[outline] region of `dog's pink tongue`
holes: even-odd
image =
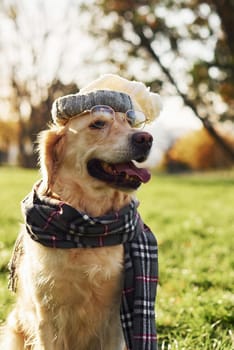
[[[132,161],[128,163],[123,163],[115,164],[115,168],[119,173],[123,172],[130,176],[136,176],[141,182],[145,183],[149,181],[151,176],[151,175],[147,169],[143,168],[137,168]]]

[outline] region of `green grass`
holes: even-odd
[[[138,195],[141,202],[140,209],[142,217],[155,233],[159,244],[160,281],[157,298],[157,322],[160,350],[228,350],[233,349],[233,304],[234,256],[233,251],[234,241],[234,171],[230,172],[180,176],[154,175],[150,183],[142,187]],[[34,181],[39,177],[38,172],[20,169],[0,168],[1,207],[0,214],[0,320],[4,320],[13,301],[13,297],[7,290],[7,271],[6,266],[21,221],[20,206],[20,200],[29,192]]]
[[[20,228],[20,224],[22,223],[22,217],[20,207],[20,202],[30,190],[32,185],[39,177],[39,172],[31,170],[27,170],[16,168],[10,168],[0,167],[0,196],[1,200],[0,213],[0,322],[5,318],[10,309],[10,307],[14,299],[13,295],[7,290],[7,280],[8,276],[7,271],[7,265],[9,261],[14,241]]]

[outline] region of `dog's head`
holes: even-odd
[[[150,177],[149,173],[146,169],[137,167],[136,162],[140,163],[146,160],[149,154],[153,141],[153,137],[147,132],[133,127],[131,121],[125,113],[116,112],[109,106],[98,105],[83,114],[69,120],[64,127],[53,128],[42,134],[41,143],[41,165],[47,177],[49,182],[56,177],[59,168],[67,178],[70,175],[79,182],[83,182],[95,185],[110,186],[129,191],[137,189],[142,182],[147,182]]]
[[[153,138],[149,133],[133,128],[125,113],[116,112],[110,107],[105,105],[93,107],[92,111],[87,112],[83,115],[76,118],[70,122],[66,132],[67,146],[66,144],[65,158],[70,158],[72,162],[79,170],[79,174],[86,182],[91,176],[94,184],[94,179],[99,183],[125,190],[134,190],[138,188],[142,182],[147,182],[150,176],[147,170],[138,168],[132,161],[142,162],[147,159],[149,153],[152,145]]]
[[[84,94],[69,95],[56,100],[53,106],[52,114],[55,126],[42,134],[40,141],[40,158],[44,181],[49,189],[54,184],[59,173],[60,181],[71,181],[88,190],[96,191],[102,189],[113,188],[127,192],[135,190],[143,183],[147,182],[151,178],[148,170],[140,167],[140,163],[146,160],[152,147],[153,137],[140,127],[148,120],[143,111],[136,110],[130,96],[125,93],[106,90],[97,90],[97,91]]]

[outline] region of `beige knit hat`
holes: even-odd
[[[116,111],[125,113],[130,109],[135,109],[136,111],[140,111],[144,113],[148,121],[153,121],[159,114],[162,107],[160,95],[151,92],[142,82],[130,81],[117,75],[109,74],[105,74],[82,89],[77,94],[69,95],[59,98],[53,103],[52,110],[52,118],[55,123],[59,125],[63,125],[72,117],[74,117],[96,105],[101,104],[110,106]]]

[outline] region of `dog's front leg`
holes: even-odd
[[[56,350],[54,344],[55,340],[53,336],[52,328],[49,323],[44,320],[41,320],[38,326],[38,330],[34,347],[33,349],[36,350]]]
[[[53,326],[51,320],[47,317],[47,312],[37,305],[36,307],[38,323],[37,329],[37,333],[35,343],[33,350],[56,350],[55,345],[55,334],[53,330]]]
[[[21,332],[21,328],[19,324],[18,313],[16,309],[14,309],[10,314],[8,317],[6,324],[0,329],[0,349],[3,350],[21,350],[25,349],[24,344],[25,338],[23,332]]]

